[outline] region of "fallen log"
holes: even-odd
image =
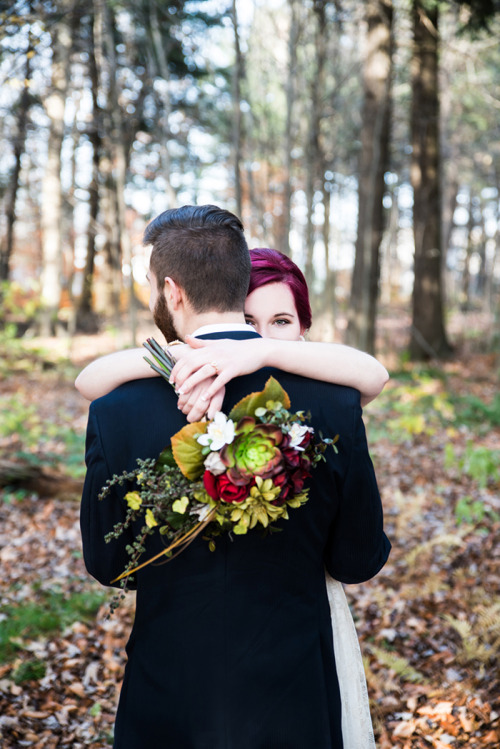
[[[48,472],[45,466],[39,465],[20,458],[9,458],[0,456],[0,488],[23,489],[37,494],[40,498],[59,497],[71,498],[81,495],[83,483],[82,479],[75,479],[58,471]]]

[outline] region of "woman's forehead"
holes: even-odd
[[[279,282],[264,285],[256,289],[249,294],[246,299],[245,308],[251,308],[256,312],[261,312],[275,310],[278,312],[284,312],[295,313],[296,311],[293,295],[287,284]]]

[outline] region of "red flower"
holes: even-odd
[[[215,500],[220,500],[229,503],[238,503],[243,501],[249,496],[250,485],[237,486],[230,481],[226,474],[215,476],[209,471],[205,471],[203,479],[205,488],[210,497]]]

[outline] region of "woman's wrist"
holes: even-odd
[[[256,370],[265,367],[277,367],[275,353],[276,346],[275,344],[279,342],[274,339],[268,338],[260,338],[256,339],[253,339],[255,347],[255,360]]]

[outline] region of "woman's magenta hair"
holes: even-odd
[[[266,248],[258,248],[250,250],[252,268],[249,289],[248,293],[267,284],[278,283],[285,283],[289,288],[293,296],[300,324],[304,331],[309,329],[312,322],[312,317],[307,284],[303,274],[296,264],[287,256],[277,250]]]

